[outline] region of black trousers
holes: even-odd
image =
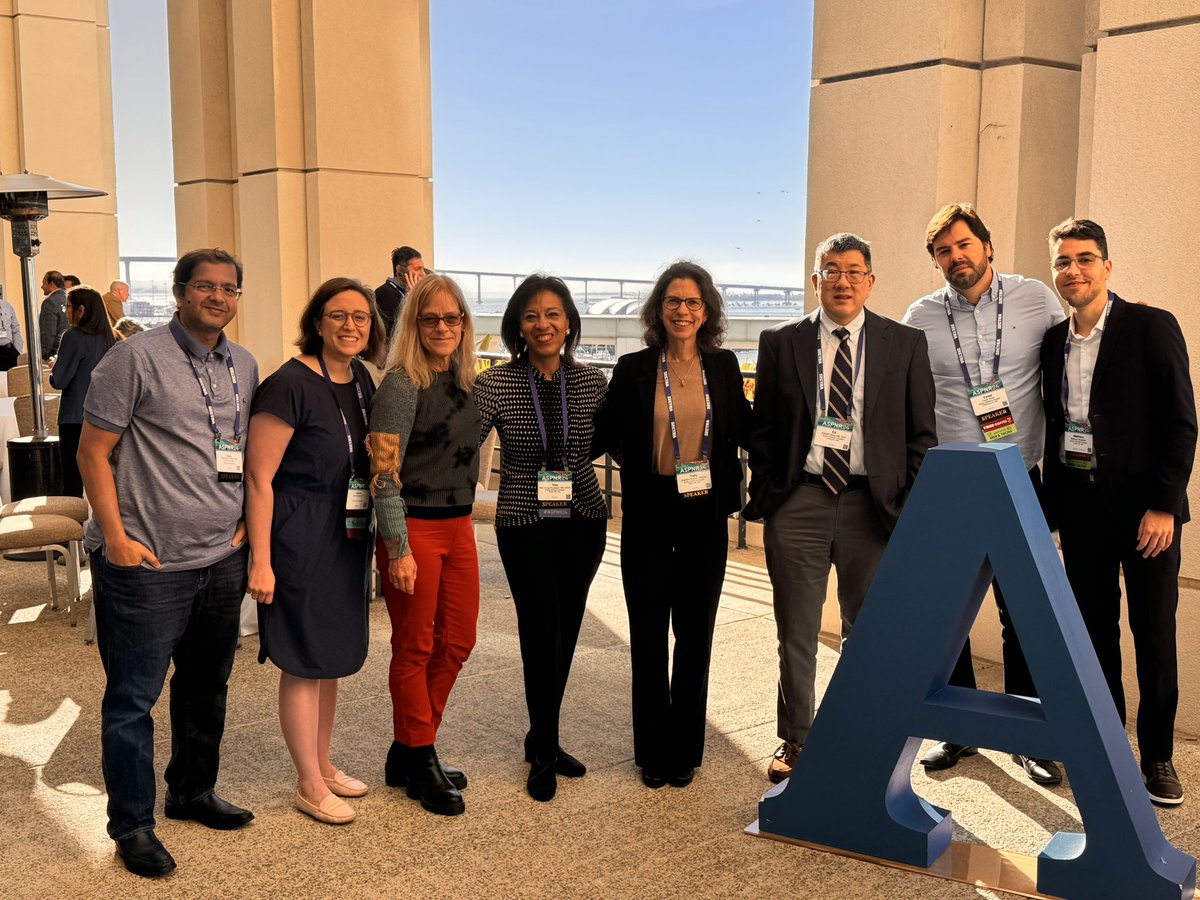
[[[581,517],[577,513],[568,519],[544,519],[529,525],[496,527],[497,543],[516,608],[532,749],[541,758],[557,753],[561,706],[586,606],[588,593],[604,551],[607,519]]]
[[[76,458],[80,441],[83,424],[59,423],[59,445],[63,476],[63,494],[69,496],[82,497],[84,492],[81,475]]]
[[[1005,693],[1019,696],[1038,697],[1037,691],[1015,631],[999,583],[993,580],[993,591],[1001,623],[1002,655]],[[949,685],[973,689],[977,687],[973,665],[969,635],[949,679]],[[1042,483],[1040,471],[1036,466],[1029,470],[1029,475],[1039,499],[1042,493]]]
[[[1082,481],[1066,485],[1059,516],[1060,534],[1066,572],[1122,723],[1126,720],[1120,641],[1121,595],[1119,575],[1124,574],[1129,622],[1133,638],[1140,698],[1136,729],[1142,763],[1169,761],[1173,754],[1173,735],[1178,699],[1178,677],[1176,635],[1181,526],[1177,517],[1172,546],[1154,558],[1144,558],[1136,549],[1141,513],[1113,509],[1104,503],[1096,485]]]
[[[621,549],[622,577],[630,624],[633,724],[636,765],[662,771],[700,766],[704,750],[708,680],[715,621],[726,566],[728,546],[726,517],[717,515],[712,496],[682,500],[672,477],[655,476],[652,501],[642,507],[654,512],[627,513],[623,520]],[[675,636],[673,659],[669,671],[668,631]]]

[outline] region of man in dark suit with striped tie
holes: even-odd
[[[856,235],[841,232],[826,239],[816,249],[812,284],[821,301],[818,309],[804,318],[786,322],[762,333],[758,353],[747,519],[765,519],[764,542],[773,591],[779,643],[778,733],[782,743],[767,768],[772,782],[788,777],[814,717],[817,643],[830,566],[837,568],[842,640],[847,638],[926,451],[936,444],[934,390],[924,333],[864,309],[874,284],[869,243]]]

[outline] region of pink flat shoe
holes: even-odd
[[[322,778],[332,793],[340,797],[357,798],[366,795],[369,789],[367,784],[359,780],[347,776],[340,768],[332,778]]]
[[[354,808],[338,797],[330,794],[323,798],[319,805],[310,801],[297,792],[294,799],[295,807],[302,812],[319,821],[330,824],[346,824],[354,820],[356,813]]]

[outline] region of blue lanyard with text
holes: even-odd
[[[561,410],[563,437],[562,471],[568,471],[568,452],[569,424],[566,380],[567,376],[564,366],[560,363],[558,373],[561,392]],[[543,448],[543,462],[548,456],[549,450],[548,437],[534,374],[534,367],[529,365],[527,371],[536,418]]]
[[[1070,422],[1071,418],[1068,407],[1069,390],[1067,365],[1069,360],[1073,324],[1073,320],[1068,320],[1067,331],[1064,346],[1063,378],[1062,387],[1062,407],[1065,418]],[[1106,322],[1113,304],[1112,295],[1110,291],[1103,318],[1099,321]],[[1090,401],[1089,407],[1085,414],[1085,418],[1090,417]]]
[[[663,378],[665,400],[667,405],[670,429],[673,442],[674,456],[677,461],[682,461],[677,429],[677,423],[670,384],[668,366],[665,349],[661,354],[661,363]],[[711,438],[712,406],[705,368],[701,359],[697,358],[700,370],[706,411],[702,438],[701,457],[704,461],[709,458]]]
[[[353,438],[346,417],[342,408],[322,354],[318,352],[317,357],[323,375],[332,392],[341,417],[347,442],[352,477],[356,475]],[[353,370],[353,363],[351,363],[351,375],[355,388],[364,425],[369,427],[369,422],[365,399],[360,383]]]
[[[1003,285],[999,274],[995,274],[997,303],[995,348],[994,355],[992,381],[996,382],[999,378],[1003,330],[1002,332],[1003,303]],[[953,315],[949,295],[944,295],[943,300],[950,331],[965,382],[968,389],[974,387],[969,372]],[[983,373],[981,365],[981,379]]]
[[[188,349],[183,338],[176,330],[178,326],[173,320],[169,326],[170,333],[188,360],[198,383],[204,399],[210,421],[210,426],[216,439],[221,439],[221,434],[216,418],[214,407],[209,390],[195,365],[192,353]],[[231,380],[235,407],[234,430],[233,440],[236,444],[240,439],[240,418],[241,408],[239,388],[231,352],[227,349],[225,356],[225,360]]]
[[[823,362],[823,337],[820,324],[818,321],[817,334],[817,364],[818,386],[818,416],[828,415],[825,390]],[[857,381],[860,370],[865,332],[865,322],[859,331],[852,378],[850,396],[847,400],[847,421],[851,420],[853,412],[854,388]]]

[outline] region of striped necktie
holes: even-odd
[[[841,326],[832,332],[839,342],[829,383],[830,389],[826,414],[843,420],[847,420],[853,388],[851,360],[849,346],[849,331]],[[850,475],[849,450],[841,451],[825,447],[822,477],[825,486],[835,495],[840,494],[849,483]]]

